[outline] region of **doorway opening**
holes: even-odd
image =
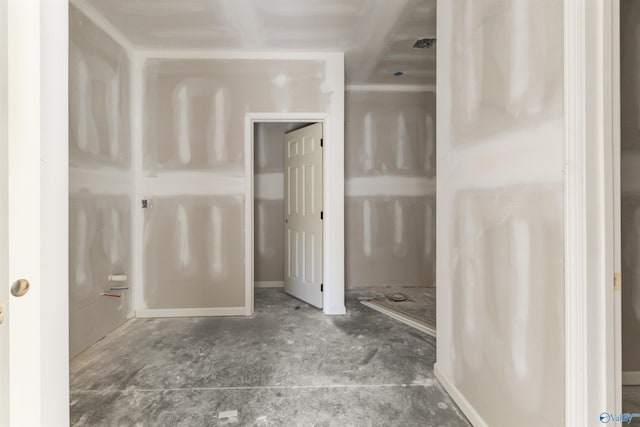
[[[324,308],[324,198],[324,147],[326,120],[299,117],[295,119],[284,117],[269,119],[254,117],[248,121],[250,148],[247,152],[250,157],[251,165],[248,169],[248,181],[252,187],[248,199],[247,212],[253,216],[247,220],[247,250],[248,267],[246,295],[252,299],[247,304],[253,312],[256,293],[256,289],[279,288],[286,293],[320,309]]]

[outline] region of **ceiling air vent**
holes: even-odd
[[[425,38],[421,39],[418,39],[413,46],[413,48],[417,48],[421,49],[430,48],[435,44],[436,39],[434,38]]]

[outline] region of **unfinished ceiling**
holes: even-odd
[[[413,44],[420,38],[436,38],[436,0],[109,0],[79,0],[74,2],[81,7],[89,5],[104,17],[138,48],[149,49],[200,49],[266,51],[340,51],[345,53],[347,84],[435,84],[435,68],[436,48],[414,49]]]

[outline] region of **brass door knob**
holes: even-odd
[[[30,288],[30,284],[28,280],[24,279],[20,279],[13,283],[11,287],[11,294],[16,297],[20,297],[24,295],[28,292]]]

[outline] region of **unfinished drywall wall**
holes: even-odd
[[[640,45],[640,3],[633,0],[622,0],[620,4],[621,10],[620,24],[621,28],[621,150],[621,190],[622,218],[621,222],[622,254],[622,371],[628,373],[633,372],[637,378],[640,373],[640,299],[640,123],[640,53],[637,49]]]
[[[169,171],[204,170],[243,174],[244,162],[244,114],[249,111],[290,112],[324,111],[327,100],[320,90],[324,79],[324,63],[319,61],[215,60],[162,60],[150,59],[145,65],[145,114],[144,171],[146,176]]]
[[[238,230],[243,230],[243,196],[200,197],[157,197],[149,200],[149,206],[145,215],[145,271],[144,294],[150,307],[162,309],[168,308],[241,307],[244,303],[244,257],[242,236],[238,237]]]
[[[351,90],[346,93],[345,194],[345,210],[346,284],[348,288],[397,285],[418,286],[435,286],[435,177],[436,173],[435,114],[435,92],[424,92]]]
[[[131,170],[130,109],[130,61],[124,49],[73,6],[70,6],[69,27],[69,98],[70,120],[69,158],[70,168],[69,185],[70,189],[69,212],[69,263],[70,357],[75,356],[121,324],[133,313],[129,291],[116,292],[121,298],[103,296],[99,294],[110,290],[109,275],[118,274],[130,275],[131,257],[131,233],[130,196],[132,181]]]
[[[346,287],[351,288],[392,285],[435,286],[435,94],[431,92],[411,92],[401,91],[383,92],[355,90],[346,93],[346,127],[345,168],[347,193],[345,203]],[[282,202],[283,198],[283,174],[282,138],[285,132],[303,126],[295,123],[257,123],[254,131],[255,149],[254,161],[255,179],[255,241],[254,278],[256,282],[283,282]]]
[[[563,5],[562,0],[526,1],[504,0],[468,0],[438,3],[438,138],[437,273],[440,284],[437,297],[438,350],[436,369],[437,376],[453,394],[475,410],[474,422],[495,426],[521,426],[564,425],[564,370],[563,163]]]
[[[142,169],[139,193],[151,203],[144,211],[144,292],[141,310],[228,309],[222,314],[242,314],[245,303],[245,197],[251,197],[245,193],[245,115],[249,112],[330,112],[333,95],[326,81],[325,60],[235,59],[160,59],[151,57],[144,62],[142,72],[144,84],[143,102]],[[283,168],[277,151],[259,145],[256,149],[256,169],[265,185],[256,184],[259,199],[256,203],[256,234],[268,233],[260,224],[261,215],[266,223],[271,223],[278,214],[278,202],[269,183]],[[283,254],[274,248],[282,238],[277,229],[269,229],[268,236],[277,236],[276,241],[256,240],[258,250],[264,249],[264,257],[256,260],[258,280],[275,281],[282,273],[276,260]],[[265,256],[269,265],[262,267]]]

